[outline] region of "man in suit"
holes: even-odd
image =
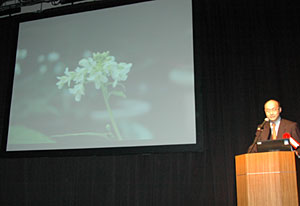
[[[281,109],[280,104],[278,101],[271,99],[265,103],[264,108],[265,114],[269,121],[265,124],[263,128],[258,127],[256,134],[256,138],[254,139],[258,139],[248,148],[248,153],[255,152],[257,152],[256,142],[259,141],[272,140],[279,139],[283,139],[283,135],[288,132],[292,138],[298,142],[300,142],[300,130],[297,123],[292,121],[281,118],[280,114],[282,111],[282,107]],[[298,147],[295,151],[297,155],[300,154],[300,147]]]

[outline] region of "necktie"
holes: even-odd
[[[276,124],[274,123],[272,123],[272,140],[276,140],[276,128],[275,130]]]

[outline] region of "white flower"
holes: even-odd
[[[102,84],[103,84],[108,82],[108,78],[100,71],[99,71],[95,73],[90,75],[87,79],[89,81],[94,81],[95,85],[96,90],[97,89],[100,89]]]
[[[84,68],[77,67],[75,71],[74,77],[73,80],[74,81],[77,83],[84,83],[86,72],[87,74],[87,70],[88,69]]]
[[[66,83],[70,88],[72,82],[73,88],[68,89],[70,93],[75,95],[75,100],[80,101],[82,95],[84,95],[84,84],[91,82],[93,82],[96,89],[100,89],[103,86],[108,86],[113,80],[113,87],[116,87],[119,81],[124,81],[127,79],[128,75],[127,75],[131,68],[133,64],[122,63],[118,63],[115,61],[115,57],[109,55],[109,52],[105,52],[101,53],[97,52],[92,54],[92,57],[84,58],[79,61],[79,67],[76,68],[75,71],[69,71],[68,66],[65,70],[64,75],[65,76],[57,77],[59,81],[56,84],[60,90]]]
[[[124,81],[126,80],[128,76],[127,74],[130,70],[132,66],[132,65],[130,62],[129,64],[125,63],[120,63],[119,62],[118,67],[114,68],[111,72],[112,79],[114,80],[113,87],[115,87],[117,85],[118,81]]]
[[[69,69],[68,66],[65,70],[64,74],[66,75],[64,76],[58,77],[56,78],[60,80],[55,84],[58,86],[59,90],[60,89],[64,86],[65,83],[68,83],[69,88],[70,87],[70,83],[72,79],[72,72],[69,72],[68,69]]]
[[[117,62],[116,62],[111,61],[107,62],[103,64],[103,68],[107,75],[111,75],[111,73],[113,70],[117,70],[118,69],[118,65]]]
[[[76,101],[80,101],[82,95],[84,95],[84,88],[83,84],[78,84],[73,87],[75,88],[70,88],[69,91],[70,93],[75,95],[75,99]]]
[[[67,66],[64,73],[66,76],[71,76],[71,72],[69,72],[69,68]]]
[[[84,58],[79,61],[79,65],[87,69],[89,70],[87,71],[89,71],[93,70],[96,65],[96,62],[90,57],[88,58]]]
[[[68,77],[64,76],[60,76],[62,77],[58,77],[56,78],[60,80],[55,84],[57,85],[59,89],[62,89],[65,83],[68,82]]]

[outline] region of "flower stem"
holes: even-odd
[[[114,130],[117,136],[118,140],[122,140],[122,138],[120,134],[119,130],[113,115],[112,112],[110,105],[108,101],[108,97],[107,88],[104,86],[101,87],[101,88],[105,103],[107,110],[109,114],[110,119]]]

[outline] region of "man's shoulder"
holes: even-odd
[[[297,125],[297,122],[296,122],[282,118],[281,121],[280,125],[281,124],[290,125]]]

